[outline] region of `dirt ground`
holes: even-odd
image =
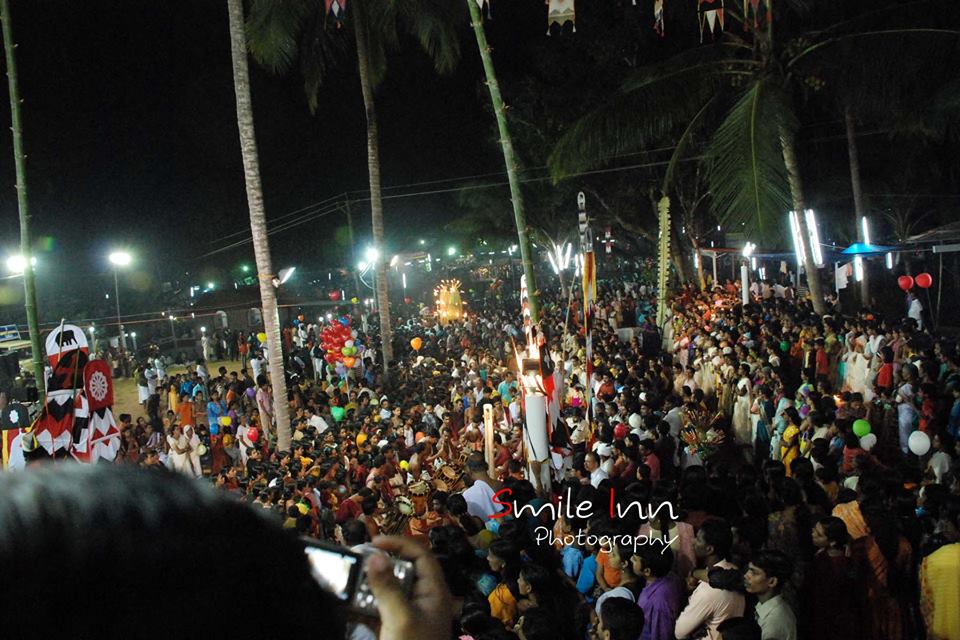
[[[139,416],[145,416],[147,412],[138,404],[138,397],[137,386],[133,378],[114,379],[114,401],[113,412],[115,416],[128,412],[134,419]],[[214,376],[220,366],[225,366],[228,371],[238,371],[240,367],[240,361],[212,361],[207,363],[207,369]],[[167,370],[168,376],[187,372],[187,367],[174,365]],[[166,395],[162,394],[161,406],[166,408]],[[195,370],[195,365],[189,369],[191,373]],[[205,422],[205,412],[201,420]]]

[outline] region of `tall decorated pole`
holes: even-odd
[[[532,254],[518,174],[518,166],[506,118],[506,106],[501,95],[483,25],[480,3],[476,0],[466,0],[470,11],[471,21],[479,49],[486,78],[486,84],[490,93],[498,125],[500,140],[508,177],[524,274],[529,292],[529,306],[534,325],[539,321],[539,300],[534,273]]]
[[[251,99],[243,9],[243,0],[227,0],[229,19],[233,73],[236,101],[238,126],[250,220],[251,231],[261,297],[264,327],[267,335],[268,355],[268,366],[273,394],[273,407],[277,430],[277,449],[290,451],[292,433],[289,415],[277,299],[277,287],[280,281],[273,273],[266,223]],[[271,425],[267,424],[263,427],[268,430]]]
[[[593,369],[593,338],[592,333],[595,307],[597,295],[596,272],[596,265],[593,247],[593,238],[586,209],[585,196],[581,191],[578,195],[578,228],[580,236],[580,252],[583,260],[582,269],[582,279],[585,349],[585,373],[586,379],[583,383],[585,392],[586,410],[586,417],[589,423],[592,418],[592,411],[591,384]]]
[[[658,203],[659,232],[658,255],[657,309],[657,324],[662,332],[666,314],[666,301],[670,259],[670,202],[669,197],[665,196]]]
[[[38,320],[35,279],[32,264],[32,245],[30,237],[30,215],[28,205],[28,199],[23,142],[19,88],[16,67],[9,0],[0,0],[0,17],[5,53],[11,111],[13,145],[15,164],[17,198],[19,214],[20,236],[20,250],[24,267],[23,275],[25,298],[25,308],[31,345],[31,362],[39,394],[42,398],[45,393],[43,354]]]
[[[551,376],[550,384],[552,388],[552,370],[544,371],[553,365],[549,360],[549,349],[533,320],[530,305],[530,296],[525,276],[521,276],[521,309],[523,321],[525,345],[516,354],[519,381],[522,393],[524,422],[522,442],[528,464],[528,477],[539,493],[544,493],[549,487],[549,463],[550,455],[548,431],[548,401],[551,394],[547,387],[547,375]],[[545,355],[548,367],[545,367]]]

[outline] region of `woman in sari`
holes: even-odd
[[[786,420],[786,426],[780,440],[780,455],[786,471],[786,475],[790,478],[791,472],[790,468],[792,461],[800,456],[800,439],[801,431],[800,426],[802,421],[797,409],[790,407],[784,411],[784,416]]]
[[[752,386],[750,379],[750,368],[748,364],[742,363],[739,368],[739,379],[736,384],[735,391],[736,397],[733,408],[732,424],[737,441],[741,446],[753,444],[750,412],[752,400],[751,396]]]

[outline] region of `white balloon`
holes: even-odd
[[[358,334],[358,333],[356,330],[352,330],[351,333],[352,338],[357,338]]]
[[[869,433],[864,436],[860,438],[860,447],[866,451],[869,451],[876,445],[877,441],[877,436],[873,433]]]
[[[345,347],[353,347],[354,345],[354,341],[352,340],[346,340],[344,344]]]
[[[909,448],[912,453],[918,456],[923,456],[930,450],[931,444],[929,436],[925,433],[919,430],[913,432],[910,436],[908,442]]]
[[[642,417],[638,414],[634,413],[629,416],[628,421],[629,425],[634,429],[639,429],[642,425]]]

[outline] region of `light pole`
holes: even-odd
[[[741,297],[743,306],[747,306],[750,302],[749,279],[749,266],[752,255],[756,247],[753,243],[747,241],[742,253],[744,260],[741,265]]]
[[[128,266],[132,261],[132,257],[127,251],[115,251],[109,254],[108,258],[111,264],[114,265],[115,295],[117,320],[119,328],[119,334],[120,346],[122,350],[126,351],[126,340],[123,325],[121,319],[118,280],[118,272],[119,268]]]
[[[171,329],[171,333],[173,344],[174,352],[178,349],[177,339],[175,329],[175,325],[174,323],[176,319],[174,315],[170,314],[169,318]]]
[[[379,258],[379,253],[377,249],[373,247],[368,247],[365,252],[366,263],[373,272],[373,279],[374,303],[377,309],[379,309],[381,302],[379,298],[377,287],[378,278],[376,265]]]

